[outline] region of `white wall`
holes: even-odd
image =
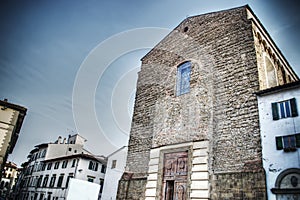
[[[83,149],[83,146],[79,144],[48,144],[48,147],[46,155],[46,160],[60,157],[68,155],[79,154],[83,153],[87,153],[87,151]]]
[[[88,176],[95,177],[94,182],[95,183],[99,184],[100,183],[100,179],[104,179],[104,173],[101,173],[101,169],[102,165],[99,161],[98,170],[96,171],[88,169],[90,160],[86,159],[80,159],[77,168],[76,179],[79,179],[87,181],[88,177]]]
[[[259,116],[261,132],[262,147],[263,159],[263,165],[266,172],[267,183],[268,199],[271,200],[275,200],[276,196],[271,192],[271,188],[275,188],[275,182],[278,175],[283,171],[289,168],[300,168],[300,150],[298,149],[294,152],[285,152],[282,150],[276,150],[275,136],[282,136],[294,134],[300,132],[300,117],[295,117],[285,118],[277,120],[273,120],[272,113],[271,103],[296,98],[298,114],[300,115],[300,89],[290,89],[292,90],[283,91],[279,93],[270,94],[265,96],[258,96]]]
[[[104,185],[102,193],[101,200],[112,200],[116,199],[117,191],[118,187],[118,183],[124,171],[126,163],[127,153],[127,147],[121,147],[123,148],[119,151],[115,152],[115,153],[108,157],[107,167],[105,177]],[[116,168],[111,169],[112,165],[112,161],[116,159]]]
[[[98,198],[99,191],[100,187],[100,185],[93,183],[88,182],[76,179],[70,179],[70,183],[67,195],[67,200],[97,200]]]

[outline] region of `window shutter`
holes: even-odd
[[[276,137],[276,149],[278,150],[282,150],[283,148],[283,146],[282,137]]]
[[[278,110],[277,103],[272,103],[272,110],[273,120],[278,120],[279,119],[279,115]]]
[[[291,108],[292,116],[293,117],[299,116],[298,115],[296,102],[296,99],[294,98],[292,99],[290,99]]]
[[[296,147],[300,148],[300,134],[295,134],[296,142]]]

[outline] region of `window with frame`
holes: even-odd
[[[67,178],[66,185],[65,187],[68,188],[69,183],[70,179],[74,177],[74,174],[72,173],[70,173]]]
[[[95,171],[98,171],[98,164],[99,166],[98,162],[91,161],[90,160],[88,169]]]
[[[56,174],[53,174],[50,181],[49,187],[54,187],[56,179]]]
[[[46,165],[45,163],[41,163],[41,171],[45,171]]]
[[[94,182],[95,177],[88,176],[87,179],[88,182]]]
[[[278,120],[284,118],[293,117],[297,117],[298,115],[296,100],[297,99],[293,98],[291,99],[279,102],[275,102],[271,104],[272,106],[272,110],[273,120]]]
[[[105,173],[106,169],[105,165],[102,164],[101,169],[101,173]]]
[[[100,194],[102,194],[104,183],[104,179],[100,178]]]
[[[64,162],[63,160],[62,167],[62,168],[66,168],[68,163],[68,161],[66,159]]]
[[[64,174],[60,174],[59,179],[58,177],[57,187],[61,187],[63,182],[64,176]]]
[[[49,179],[49,175],[46,175],[44,178],[42,186],[45,187],[47,187],[48,179]]]
[[[179,65],[177,69],[177,78],[176,91],[176,95],[179,96],[188,93],[190,90],[190,86],[191,68],[191,64],[190,60]]]
[[[41,156],[42,158],[45,157],[46,153],[46,149],[42,151]]]
[[[112,164],[111,169],[117,168],[116,167],[117,160],[112,160]]]
[[[51,170],[52,164],[53,163],[48,163],[47,168],[47,170]]]
[[[284,150],[285,152],[296,151],[296,148],[300,148],[300,133],[296,134],[283,136],[280,136],[276,137],[276,149],[279,150]]]
[[[75,167],[76,163],[76,159],[73,159],[71,167]]]
[[[54,169],[58,169],[59,167],[60,162],[58,160],[56,163],[55,161]]]
[[[40,175],[37,182],[37,187],[40,187],[42,182],[43,176],[44,175]]]

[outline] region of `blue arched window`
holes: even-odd
[[[177,83],[176,92],[177,96],[179,96],[183,94],[188,93],[190,90],[190,85],[191,67],[191,62],[189,61],[187,62],[185,62],[178,66],[177,71]]]

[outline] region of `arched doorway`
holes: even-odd
[[[300,169],[298,168],[291,168],[289,169],[288,169],[279,174],[276,180],[275,187],[270,190],[275,194],[276,194],[276,199],[279,200],[300,200]]]

